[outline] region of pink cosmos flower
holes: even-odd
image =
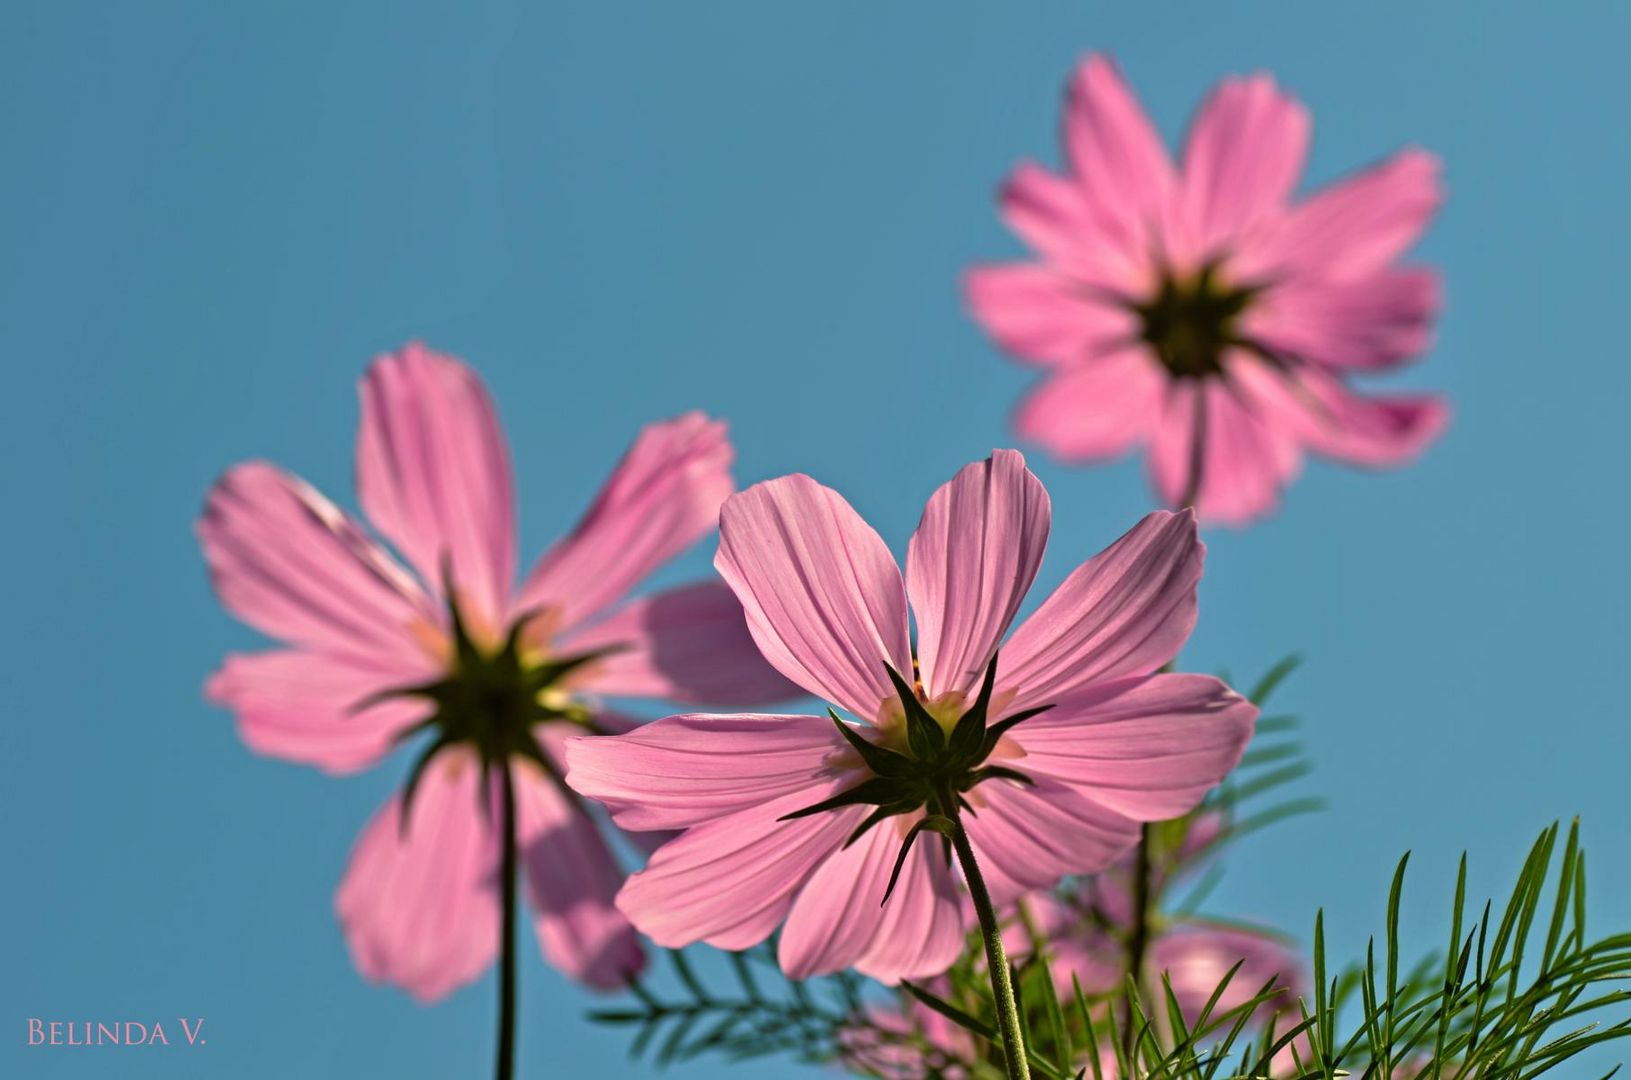
[[[422,728],[435,736],[409,784],[364,829],[336,898],[337,911],[359,971],[431,1001],[474,979],[492,962],[498,949],[500,835],[484,813],[494,795],[482,783],[492,765],[508,761],[515,789],[519,851],[542,951],[554,966],[594,987],[614,987],[644,963],[636,934],[611,903],[624,875],[581,802],[558,782],[561,742],[571,732],[627,729],[632,722],[597,705],[594,694],[747,704],[787,698],[797,692],[762,661],[748,635],[740,606],[723,584],[698,584],[619,604],[640,579],[714,528],[721,502],[733,489],[725,427],[696,412],[645,428],[584,517],[515,587],[517,529],[509,457],[500,422],[476,374],[452,358],[412,345],[374,363],[362,382],[357,480],[362,507],[373,525],[418,573],[411,573],[346,514],[301,480],[269,464],[253,461],[228,471],[209,494],[197,531],[220,599],[240,619],[287,645],[273,651],[231,655],[206,685],[209,698],[235,711],[243,739],[256,751],[341,774],[365,768]]]
[[[793,682],[862,719],[789,715],[679,715],[613,739],[571,740],[567,747],[568,784],[606,805],[624,828],[685,830],[626,883],[616,901],[637,927],[665,947],[701,940],[724,949],[748,948],[785,921],[779,945],[780,965],[795,979],[850,967],[886,982],[943,972],[963,945],[964,914],[942,846],[929,840],[901,850],[929,804],[958,806],[996,904],[1070,874],[1104,868],[1136,841],[1141,823],[1187,812],[1237,762],[1257,710],[1215,678],[1156,672],[1175,655],[1193,628],[1203,555],[1191,513],[1156,512],[1082,566],[1002,643],[1040,564],[1051,520],[1047,493],[1016,451],[1001,451],[964,469],[932,496],[909,547],[904,581],[886,545],[839,494],[800,474],[761,483],[725,501],[716,565],[745,607],[751,634],[769,661]],[[908,631],[908,595],[916,618],[916,651]]]
[[[867,1026],[846,1030],[839,1038],[839,1061],[854,1071],[891,1080],[923,1080],[924,1076],[942,1080],[968,1080],[970,1073],[963,1063],[973,1060],[977,1049],[972,1034],[943,1015],[914,999],[898,1008],[880,1005],[867,1010]],[[931,980],[927,989],[945,998],[950,985],[943,980]]]
[[[1427,348],[1440,296],[1436,273],[1395,262],[1420,234],[1441,200],[1437,160],[1413,149],[1303,200],[1293,201],[1312,129],[1308,111],[1264,74],[1225,80],[1202,107],[1177,166],[1110,59],[1096,54],[1083,63],[1069,89],[1063,135],[1068,174],[1060,176],[1029,162],[1017,167],[1000,195],[1005,220],[1039,255],[1038,261],[977,268],[966,279],[972,312],[1001,347],[1050,371],[1015,415],[1015,429],[1065,461],[1094,461],[1145,445],[1153,484],[1168,505],[1195,505],[1202,519],[1240,525],[1271,511],[1306,451],[1377,468],[1408,462],[1443,429],[1449,412],[1443,399],[1421,394],[1363,397],[1347,387],[1346,377],[1396,368]]]
[[[1165,975],[1188,1022],[1193,1024],[1232,967],[1241,964],[1214,1008],[1214,1016],[1247,1003],[1273,978],[1289,1007],[1303,990],[1302,963],[1296,955],[1267,932],[1196,918],[1157,920],[1148,951],[1143,986],[1161,986],[1160,976]],[[1045,937],[1057,992],[1068,1001],[1077,980],[1088,995],[1111,994],[1125,985],[1128,960],[1125,942],[1135,911],[1133,896],[1134,864],[1129,857],[1060,894],[1039,892],[1021,900]],[[1149,886],[1154,896],[1206,863],[1222,833],[1225,820],[1217,811],[1201,811],[1190,819],[1180,847],[1153,861]],[[1025,935],[1016,938],[1019,956],[1029,952]]]
[[[1148,985],[1161,986],[1160,976],[1165,974],[1187,1022],[1194,1023],[1226,975],[1238,962],[1240,966],[1214,1008],[1214,1016],[1247,1003],[1273,978],[1289,1007],[1301,991],[1301,961],[1286,947],[1266,933],[1242,927],[1221,925],[1200,920],[1183,920],[1164,926],[1152,938],[1147,959]],[[1076,979],[1088,995],[1111,994],[1125,984],[1128,957],[1122,940],[1107,930],[1128,913],[1125,893],[1118,895],[1101,885],[1066,900],[1043,893],[1027,899],[1046,935],[1056,989],[1068,1001]]]

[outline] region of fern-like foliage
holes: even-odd
[[[1315,916],[1312,937],[1312,994],[1299,998],[1273,980],[1246,993],[1230,992],[1241,965],[1226,974],[1203,1008],[1183,1007],[1170,984],[1084,989],[1079,981],[1063,995],[1048,962],[1048,944],[1022,906],[1004,931],[1025,958],[1013,973],[1031,1073],[1042,1080],[1337,1080],[1532,1080],[1631,1032],[1631,932],[1591,938],[1586,926],[1586,860],[1576,822],[1565,831],[1555,824],[1539,834],[1503,907],[1468,905],[1464,854],[1444,930],[1445,950],[1407,965],[1400,954],[1399,927],[1408,854],[1391,881],[1385,924],[1359,961],[1339,971],[1329,966],[1323,912]],[[889,1080],[999,1080],[1007,1074],[977,934],[949,973],[930,984],[885,989],[848,973],[795,983],[780,976],[774,942],[729,957],[722,985],[708,987],[683,952],[670,952],[677,988],[663,995],[646,982],[631,983],[632,1007],[591,1012],[592,1020],[633,1030],[631,1053],[661,1065],[711,1054],[732,1062],[774,1054]],[[1240,837],[1319,804],[1283,792],[1311,771],[1291,716],[1264,714],[1255,742],[1234,775],[1196,813],[1155,827],[1152,842],[1162,852],[1194,862]],[[1155,897],[1165,918],[1195,919],[1217,871],[1176,900]],[[1273,667],[1249,694],[1261,707],[1297,665],[1292,657]]]
[[[628,987],[638,1002],[634,1007],[591,1011],[592,1021],[633,1029],[630,1056],[640,1058],[648,1055],[660,1066],[712,1053],[733,1061],[778,1054],[813,1063],[838,1059],[846,1033],[867,1028],[860,978],[848,972],[808,982],[786,980],[779,974],[773,941],[755,949],[728,954],[733,977],[727,985],[709,988],[681,950],[668,951],[679,989],[665,997],[643,980],[633,980]],[[768,980],[761,980],[754,968],[767,969]]]
[[[1448,950],[1407,967],[1401,962],[1398,929],[1407,860],[1401,860],[1392,882],[1384,932],[1371,940],[1363,961],[1334,976],[1327,967],[1323,917],[1315,917],[1313,1000],[1290,1000],[1272,984],[1262,987],[1244,1005],[1222,1012],[1214,1006],[1236,974],[1230,971],[1201,1015],[1190,1024],[1167,984],[1152,1007],[1143,995],[1121,994],[1118,1002],[1132,1011],[1134,1036],[1129,1045],[1119,1038],[1102,1004],[1079,989],[1068,1002],[1025,1011],[1032,1072],[1050,1080],[1097,1080],[1133,1076],[1155,1080],[1333,1080],[1345,1076],[1374,1080],[1531,1080],[1599,1045],[1631,1035],[1631,933],[1589,938],[1585,918],[1585,859],[1576,822],[1564,835],[1555,823],[1536,840],[1505,906],[1469,910],[1465,893],[1466,861],[1463,857],[1447,929]],[[921,987],[911,987],[917,1000],[959,1025],[1000,1055],[1000,1041],[987,1017],[969,1013]],[[971,1059],[967,1075],[1001,1075]]]

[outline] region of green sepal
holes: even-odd
[[[481,659],[480,651],[469,633],[456,598],[452,559],[451,554],[444,551],[441,560],[441,581],[458,663],[461,668],[479,663]]]
[[[948,819],[939,815],[927,815],[912,826],[902,843],[894,864],[880,907],[885,905],[895,889],[900,874],[913,842],[920,832],[926,830],[934,831],[949,839],[954,828],[953,823]]]
[[[981,760],[980,751],[984,745],[988,721],[989,708],[994,688],[998,655],[994,654],[986,668],[980,689],[974,704],[960,717],[952,732],[949,742],[949,756],[953,762]]]
[[[440,702],[446,697],[449,681],[445,678],[427,682],[386,688],[370,693],[347,706],[346,712],[350,717],[377,706],[399,698],[415,697]]]
[[[543,614],[545,609],[541,607],[535,607],[524,610],[516,616],[508,631],[503,652],[513,655],[518,655],[520,651],[521,639],[528,625]]]
[[[844,722],[830,706],[828,712],[830,717],[850,746],[856,750],[870,770],[879,776],[888,777],[900,777],[910,775],[913,770],[913,762],[903,755],[873,743],[866,739],[854,728]]]
[[[843,850],[851,846],[875,826],[890,817],[911,812],[919,808],[921,804],[914,800],[903,800],[896,802],[883,804],[879,806],[853,830],[842,846]]]
[[[962,790],[967,791],[983,781],[991,779],[1005,779],[1019,782],[1027,786],[1035,786],[1035,781],[1025,773],[1004,766],[988,765],[971,772],[963,783]]]
[[[902,786],[897,780],[881,777],[871,777],[829,798],[782,816],[779,821],[793,820],[817,813],[852,805],[864,804],[881,806],[902,801]]]
[[[944,752],[946,744],[945,733],[936,719],[928,712],[912,687],[894,667],[886,662],[885,669],[901,701],[907,726],[908,744],[913,754],[920,760],[929,761],[937,760]]]
[[[983,761],[994,749],[997,743],[1006,732],[1021,723],[1051,710],[1055,705],[1048,704],[1021,711],[990,726],[986,732],[979,759]]]
[[[410,741],[419,735],[438,726],[439,722],[439,714],[434,713],[422,720],[398,731],[391,738],[392,747],[399,746]]]
[[[541,690],[553,684],[578,668],[618,652],[626,651],[627,646],[612,646],[549,661],[527,672],[528,685]]]
[[[437,754],[455,744],[459,740],[443,734],[430,744],[415,761],[409,772],[402,789],[399,816],[399,834],[403,839],[407,836],[413,801],[427,766]]]

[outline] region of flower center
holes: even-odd
[[[1222,353],[1225,348],[1242,342],[1237,332],[1238,319],[1259,291],[1256,287],[1234,287],[1223,281],[1219,274],[1220,265],[1215,261],[1206,264],[1196,273],[1187,276],[1165,273],[1155,294],[1144,302],[1129,305],[1142,321],[1139,337],[1151,347],[1160,361],[1175,378],[1202,378],[1222,374]]]
[[[551,777],[559,778],[558,769],[538,741],[538,726],[553,722],[592,727],[589,711],[570,697],[559,684],[573,671],[603,656],[610,649],[560,658],[542,658],[524,643],[525,630],[533,615],[519,617],[499,646],[484,646],[470,631],[448,589],[452,655],[446,675],[432,682],[390,689],[370,700],[410,697],[430,701],[434,707],[429,717],[398,735],[399,741],[429,730],[436,736],[414,764],[404,789],[402,819],[405,829],[412,797],[427,765],[438,753],[459,745],[475,749],[484,771],[517,755],[534,761]]]
[[[853,805],[869,805],[875,808],[845,843],[847,847],[884,818],[926,809],[932,814],[948,815],[968,806],[964,795],[983,781],[1000,778],[1030,784],[1031,778],[1011,768],[986,763],[1002,736],[1012,727],[1051,708],[1047,705],[1025,710],[995,722],[988,722],[997,661],[993,656],[976,699],[956,716],[950,713],[953,697],[926,704],[915,687],[891,667],[885,667],[899,698],[900,724],[885,725],[876,741],[871,741],[829,709],[829,714],[850,747],[858,754],[869,775],[843,792],[785,816],[784,821]]]

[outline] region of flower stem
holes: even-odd
[[[1009,1080],[1030,1080],[1030,1070],[1008,961],[1001,937],[997,916],[965,830],[958,815],[956,803],[948,797],[941,796],[942,813],[951,821],[951,838],[980,924],[1003,1044],[1004,1059]]]
[[[500,778],[502,828],[500,877],[502,902],[500,928],[499,1010],[495,1075],[498,1080],[512,1080],[514,1074],[516,1001],[517,997],[517,943],[516,938],[518,875],[517,813],[514,783],[508,760],[501,763]]]
[[[1205,447],[1207,435],[1207,414],[1205,388],[1204,384],[1195,391],[1195,408],[1189,450],[1185,486],[1176,505],[1178,509],[1193,508],[1199,496],[1205,468]]]
[[[1133,990],[1139,1001],[1128,1001],[1123,1036],[1124,1051],[1131,1060],[1136,1050],[1135,1004],[1142,1004],[1142,977],[1149,940],[1149,914],[1152,867],[1151,862],[1151,825],[1146,823],[1141,826],[1140,836],[1135,852],[1132,886],[1132,921],[1127,946],[1128,968]]]

